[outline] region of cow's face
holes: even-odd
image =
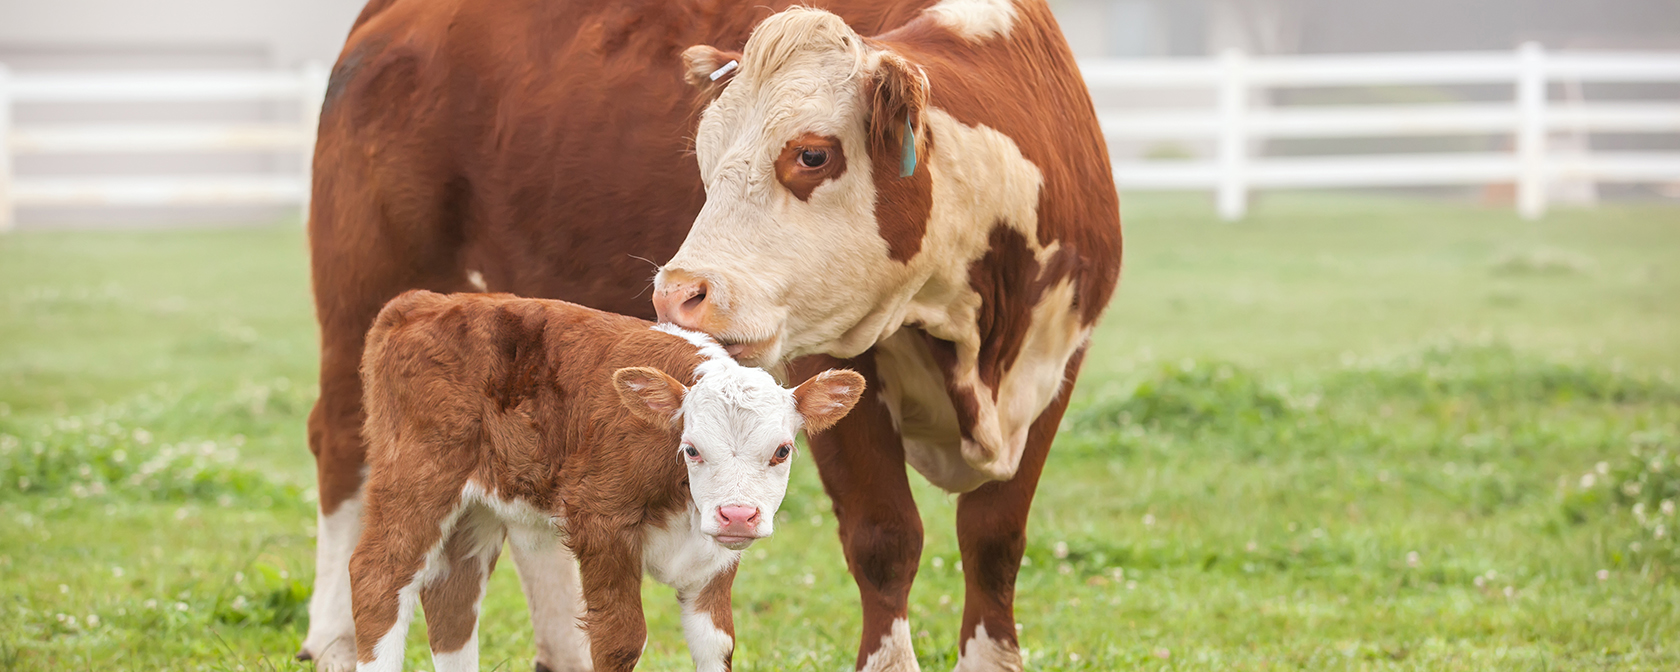
[[[743,361],[765,365],[814,351],[849,357],[871,346],[903,321],[897,314],[918,274],[909,262],[920,248],[933,194],[925,156],[930,147],[922,130],[927,81],[921,70],[894,53],[871,46],[834,15],[796,7],[773,16],[757,27],[741,56],[698,45],[683,53],[691,81],[716,95],[703,114],[694,140],[707,200],[681,250],[658,272],[654,302],[662,320],[713,335]]]
[[[646,367],[617,370],[613,378],[624,404],[639,416],[664,424],[682,420],[683,429],[676,457],[687,466],[690,494],[698,512],[699,530],[727,548],[739,550],[772,533],[775,516],[787,488],[795,435],[801,427],[811,432],[822,431],[845,415],[857,401],[865,383],[859,373],[831,369],[790,390],[783,388],[764,370],[715,362],[691,389],[660,371]]]

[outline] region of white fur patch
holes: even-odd
[[[943,0],[923,11],[938,23],[970,42],[976,42],[998,36],[1008,36],[1016,20],[1016,10],[1013,0]]]
[[[730,635],[716,626],[710,614],[693,611],[690,599],[683,599],[681,620],[691,656],[697,672],[723,672],[729,669],[728,661],[733,651],[734,641]]]
[[[717,340],[706,334],[686,329],[671,323],[658,323],[650,329],[682,338],[697,348],[702,356],[707,357],[707,362],[696,369],[696,376],[703,376],[723,368],[725,364],[736,364],[734,360]]]
[[[880,647],[868,656],[860,672],[919,672],[919,664],[914,654],[909,626],[907,619],[899,618],[892,623],[889,634],[883,636]]]
[[[480,292],[484,292],[488,291],[488,286],[481,272],[477,270],[469,270],[467,274],[467,279],[470,285]]]
[[[658,524],[645,527],[643,546],[643,564],[645,572],[656,580],[672,587],[681,594],[696,594],[712,581],[712,577],[738,562],[741,552],[725,548],[709,535],[702,532],[698,517],[699,511],[691,506]]]
[[[457,651],[445,653],[432,653],[434,672],[475,672],[479,669],[478,650],[478,627],[476,622],[473,631],[469,639],[463,647]]]
[[[363,503],[359,494],[341,503],[331,516],[318,513],[316,566],[317,572],[309,608],[309,629],[301,649],[312,654],[317,670],[324,672],[339,672],[351,670],[356,666],[356,650],[349,569],[349,560],[360,537]]]
[[[1022,657],[1018,649],[1008,643],[989,638],[984,623],[977,625],[972,638],[965,642],[959,654],[959,660],[953,672],[1021,672],[1023,665]]]

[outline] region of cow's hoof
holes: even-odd
[[[539,661],[534,664],[534,672],[553,672],[543,663]]]
[[[300,649],[294,656],[295,660],[302,662],[312,661],[314,657],[312,653],[306,649]]]

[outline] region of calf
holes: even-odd
[[[825,371],[790,392],[761,369],[741,367],[707,336],[558,301],[411,291],[385,305],[368,336],[362,370],[368,447],[364,531],[349,563],[358,669],[399,671],[415,602],[424,605],[435,666],[438,671],[477,669],[477,614],[487,580],[506,537],[519,549],[551,551],[561,542],[578,558],[594,670],[631,670],[646,643],[639,585],[644,572],[677,589],[689,650],[699,670],[727,670],[734,650],[730,589],[741,550],[772,531],[774,515],[785,493],[795,432],[818,432],[845,416],[862,392],[864,378],[848,370]]]

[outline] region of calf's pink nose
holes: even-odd
[[[756,529],[761,515],[757,508],[741,506],[725,506],[718,509],[717,516],[721,525],[720,534],[740,536],[756,536]]]

